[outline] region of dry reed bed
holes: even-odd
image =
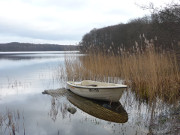
[[[109,55],[102,53],[94,54],[96,53],[91,53],[87,55],[79,57],[74,57],[68,58],[67,56],[65,60],[66,68],[67,80],[78,80],[89,79],[109,82],[109,78],[111,78],[111,82],[116,82],[120,79],[124,80],[124,81],[138,96],[151,101],[157,98],[157,97],[165,101],[174,101],[174,99],[178,99],[180,92],[179,93],[180,87],[180,75],[175,53],[176,52],[170,52],[161,50],[157,52],[152,44],[146,46],[145,50],[141,50],[137,47],[133,53],[130,53],[120,48],[120,55]]]

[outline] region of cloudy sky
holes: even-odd
[[[132,19],[137,17],[141,17],[150,12],[147,10],[143,10],[136,5],[148,5],[149,2],[153,2],[155,6],[162,6],[166,3],[170,3],[171,0],[0,0],[0,43],[13,42],[19,42],[42,43],[46,43],[69,44],[77,44],[81,39],[83,35],[89,31],[94,28],[99,28],[120,23],[125,23]]]

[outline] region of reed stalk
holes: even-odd
[[[179,69],[176,57],[175,52],[171,51],[167,51],[161,50],[156,51],[153,44],[148,44],[143,50],[137,47],[137,45],[133,52],[129,52],[122,48],[119,49],[119,54],[114,55],[113,52],[111,55],[99,52],[100,53],[89,53],[88,55],[77,57],[66,57],[65,60],[67,79],[68,80],[80,81],[86,79],[118,83],[119,80],[123,80],[123,82],[129,86],[140,98],[148,99],[150,101],[154,101],[157,97],[165,101],[172,101],[179,98],[180,80],[180,76]]]

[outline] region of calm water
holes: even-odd
[[[139,103],[131,92],[125,92],[120,100],[119,112],[111,110],[110,116],[106,116],[107,106],[104,111],[101,104],[74,96],[63,95],[56,97],[42,93],[44,90],[61,88],[66,86],[65,81],[59,81],[58,68],[60,66],[64,66],[64,56],[69,57],[74,57],[78,56],[77,52],[52,52],[17,52],[15,53],[7,52],[5,53],[0,53],[0,135],[8,135],[13,134],[24,135],[98,135],[138,135],[140,134],[145,135],[149,133],[160,134],[178,134],[179,130],[179,119],[174,120],[171,114],[173,114],[171,106],[166,105],[162,106],[161,102],[157,103],[153,109],[144,103]],[[67,111],[67,107],[74,107],[77,111],[73,114]],[[113,119],[121,119],[113,123]],[[96,114],[97,110],[99,110],[98,114]],[[153,115],[152,112],[156,112]],[[110,117],[110,119],[106,118]]]

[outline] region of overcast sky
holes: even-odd
[[[94,28],[99,28],[111,25],[128,22],[131,19],[144,16],[150,12],[147,10],[143,10],[136,5],[148,5],[149,2],[153,2],[155,6],[162,6],[166,3],[170,3],[171,0],[0,0],[0,43],[13,42],[19,42],[42,43],[46,43],[69,44],[77,44],[81,39],[83,35],[89,31]]]

